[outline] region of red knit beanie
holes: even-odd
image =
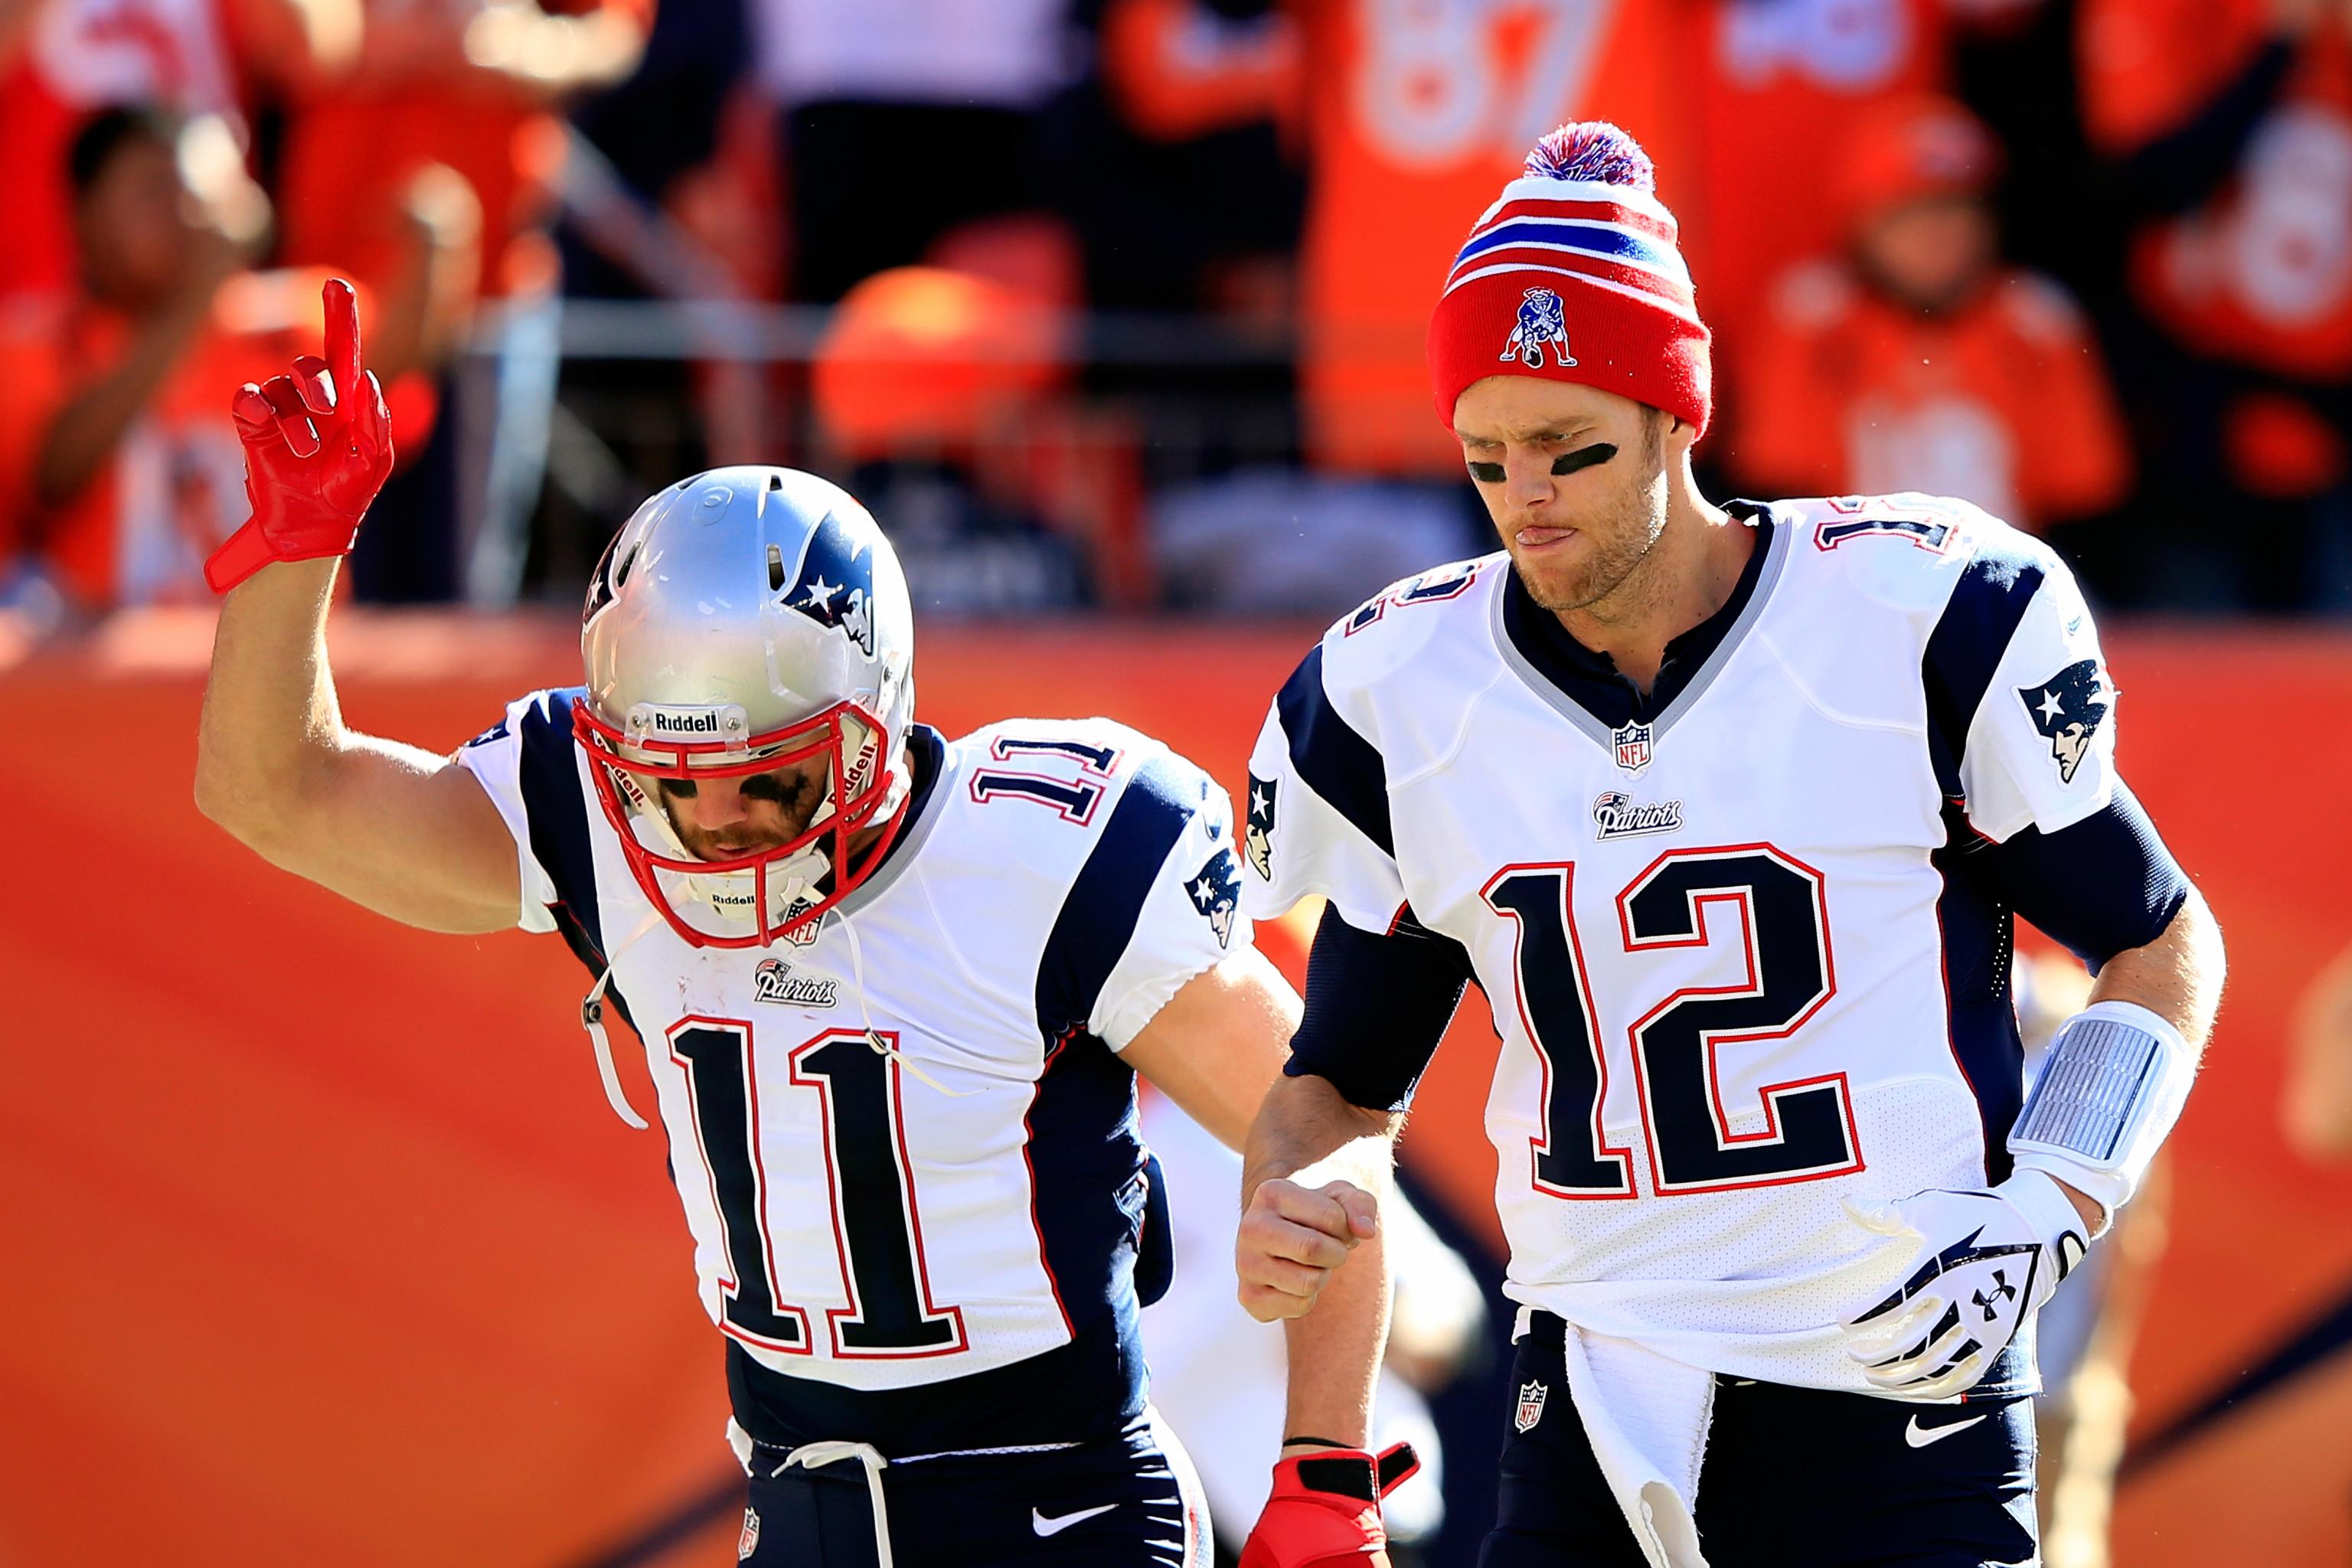
[[[1474,227],[1454,265],[1432,319],[1427,345],[1437,416],[1451,430],[1458,396],[1475,382],[1494,374],[1526,374],[1595,386],[1667,411],[1704,432],[1711,408],[1710,334],[1698,317],[1674,216],[1655,198],[1654,168],[1636,141],[1612,123],[1589,121],[1563,125],[1543,138],[1527,158],[1525,175],[1511,182]]]

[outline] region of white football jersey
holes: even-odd
[[[2073,825],[2113,798],[2114,694],[2078,588],[2050,550],[1965,503],[1906,494],[1736,507],[1763,535],[1718,644],[1649,721],[1612,727],[1582,706],[1501,553],[1401,583],[1331,628],[1277,698],[1253,755],[1245,902],[1261,917],[1321,893],[1351,925],[1378,933],[1408,918],[1466,948],[1505,1041],[1486,1111],[1514,1299],[1706,1370],[1798,1385],[1866,1390],[1832,1329],[1891,1289],[1912,1246],[1866,1234],[1842,1205],[1989,1182],[2019,1104],[2020,1052],[2007,984],[2009,912],[1954,868],[1966,842]]]
[[[939,1383],[1035,1357],[1116,1320],[1110,1337],[1130,1345],[1147,1181],[1126,1047],[1185,982],[1249,942],[1225,795],[1201,770],[1142,734],[1104,720],[1008,721],[951,742],[919,725],[909,741],[917,781],[908,823],[884,861],[803,942],[731,950],[690,946],[661,919],[631,874],[572,733],[572,690],[528,695],[459,756],[496,801],[519,846],[525,930],[562,930],[593,971],[611,960],[614,995],[643,1039],[706,1309],[724,1334],[761,1368],[861,1392]]]

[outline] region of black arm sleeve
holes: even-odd
[[[2096,970],[2116,954],[2148,944],[2164,932],[2188,896],[2189,884],[2136,796],[2119,782],[2110,806],[2054,834],[2028,827],[2000,845],[1985,845],[1964,858],[1981,887]]]
[[[1426,931],[1407,911],[1390,933],[1375,935],[1351,926],[1327,906],[1309,953],[1304,1015],[1286,1071],[1289,1076],[1318,1076],[1329,1080],[1350,1103],[1365,1108],[1394,1110],[1405,1109],[1474,975],[1467,952],[1459,942]]]

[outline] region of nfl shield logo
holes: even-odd
[[[1532,1381],[1521,1386],[1515,1415],[1515,1428],[1521,1433],[1528,1432],[1540,1421],[1548,1394],[1547,1385],[1538,1381]]]
[[[738,1558],[740,1563],[751,1557],[757,1550],[760,1533],[760,1520],[755,1509],[747,1508],[738,1544]]]
[[[1653,729],[1649,723],[1629,722],[1613,731],[1615,764],[1622,770],[1637,774],[1649,766],[1653,757]]]

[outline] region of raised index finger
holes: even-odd
[[[361,332],[355,291],[350,282],[341,279],[331,279],[322,288],[325,324],[325,360],[333,380],[336,395],[346,408],[361,382]]]

